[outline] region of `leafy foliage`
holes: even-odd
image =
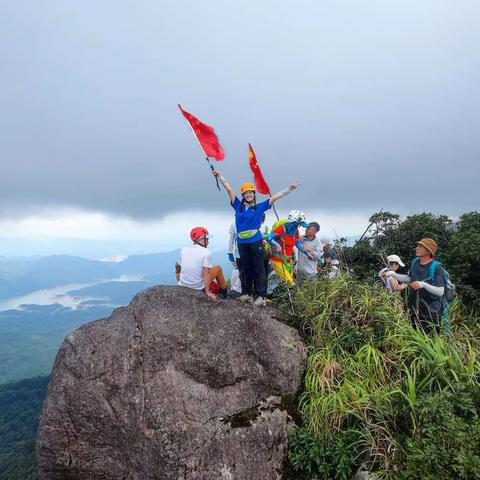
[[[479,385],[461,387],[452,392],[448,390],[424,396],[420,399],[416,407],[416,412],[418,419],[418,427],[412,436],[406,439],[405,464],[407,468],[402,474],[402,478],[407,479],[427,478],[439,480],[449,478],[471,480],[480,478],[480,390]]]
[[[297,473],[295,478],[298,479],[298,473],[304,478],[315,480],[327,478],[338,480],[351,480],[355,472],[355,467],[357,462],[357,458],[361,453],[357,447],[358,444],[359,432],[352,430],[348,430],[340,432],[333,438],[331,442],[320,442],[308,428],[300,428],[294,432],[290,440],[291,446],[289,454],[289,459],[293,467]]]
[[[410,478],[463,478],[460,472],[467,472],[473,478],[480,474],[477,459],[466,445],[456,462],[442,461],[439,454],[435,457],[427,451],[435,449],[441,433],[453,445],[461,439],[467,425],[471,426],[474,436],[480,427],[478,405],[473,403],[474,393],[480,388],[479,327],[471,333],[476,321],[468,319],[458,302],[451,312],[452,330],[448,338],[413,329],[404,311],[400,297],[386,294],[383,289],[361,283],[349,276],[343,275],[334,280],[314,279],[305,283],[295,296],[296,321],[309,347],[309,352],[304,391],[298,401],[304,425],[292,438],[289,457],[298,479],[312,480],[346,478],[363,463],[385,479],[408,478],[408,472],[418,472]],[[457,410],[450,406],[442,417],[443,426],[437,427],[436,405],[453,399],[460,392],[469,392]],[[421,462],[422,455],[430,455],[431,463],[423,462],[424,470],[417,469],[416,462]]]
[[[0,386],[0,480],[34,480],[38,478],[37,473],[35,454],[35,441],[39,418],[46,393],[49,377],[37,377]]]
[[[352,248],[341,243],[336,246],[342,253],[342,257],[346,265],[352,269],[356,277],[362,281],[373,282],[379,270],[386,265],[386,256],[396,254],[400,256],[407,266],[413,260],[416,241],[425,237],[431,237],[436,241],[439,247],[437,256],[449,272],[453,280],[458,286],[464,303],[480,312],[480,212],[474,212],[463,214],[456,222],[444,215],[434,215],[430,213],[425,213],[409,216],[403,219],[399,215],[388,212],[373,214],[370,220],[372,224],[369,237],[357,242]]]
[[[480,311],[480,213],[476,212],[471,212],[461,216],[458,223],[458,229],[452,237],[446,255],[446,263],[453,278],[462,285],[461,290],[462,295],[465,301],[473,306],[476,310]]]

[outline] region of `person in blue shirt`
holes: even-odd
[[[264,201],[259,203],[256,202],[256,187],[251,183],[243,183],[240,190],[242,199],[238,198],[225,178],[217,171],[213,169],[213,175],[217,177],[225,188],[229,196],[231,205],[234,208],[238,247],[244,275],[244,281],[242,285],[242,295],[239,299],[245,302],[252,302],[257,306],[266,306],[267,279],[264,266],[265,252],[263,244],[263,237],[260,229],[262,221],[262,216],[277,200],[286,195],[298,187],[299,183],[293,183],[288,187]],[[257,300],[253,301],[253,286],[258,296]]]

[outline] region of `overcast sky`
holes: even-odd
[[[231,217],[226,192],[218,192],[199,147],[177,108],[177,103],[217,130],[227,158],[217,166],[236,188],[250,177],[246,145],[250,141],[273,192],[296,180],[303,185],[279,203],[281,210],[301,209],[340,234],[359,232],[368,216],[382,207],[403,214],[425,211],[455,215],[479,208],[480,122],[480,4],[477,0],[327,1],[227,1],[162,0],[0,1],[0,236],[15,235],[29,222],[35,225],[29,230],[51,235],[54,223],[62,236],[80,229],[86,236],[116,236],[119,221],[138,226],[136,236],[188,228],[189,222],[210,223],[221,230]],[[103,219],[103,226],[93,226],[87,218]],[[167,221],[168,230],[155,230]]]

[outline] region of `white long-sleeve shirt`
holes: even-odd
[[[444,287],[435,286],[428,283],[424,281],[418,281],[422,288],[423,288],[427,291],[433,295],[439,296],[439,297],[443,296],[444,292]],[[411,276],[403,274],[398,274],[392,271],[387,273],[387,277],[394,277],[399,281],[403,283],[410,284],[411,282]]]
[[[232,223],[228,230],[229,236],[229,245],[228,252],[229,254],[233,254],[235,258],[240,258],[238,247],[236,239],[237,234],[236,229],[235,223]]]
[[[307,240],[309,239],[305,236],[300,239],[302,247],[312,247],[309,253],[313,255],[313,259],[308,258],[306,254],[299,253],[297,263],[297,273],[304,275],[313,275],[317,273],[317,261],[321,256],[323,252],[323,248],[322,244],[316,237],[312,240]]]

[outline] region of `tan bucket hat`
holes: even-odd
[[[438,250],[438,246],[436,242],[433,239],[426,237],[415,243],[419,244],[423,246],[434,256],[437,250]]]

